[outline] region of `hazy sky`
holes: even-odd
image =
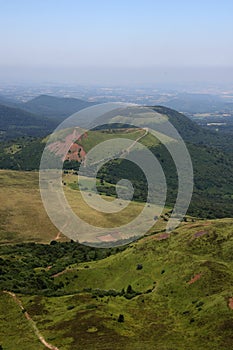
[[[186,0],[165,0],[161,1],[151,0],[29,0],[0,0],[0,41],[1,45],[0,62],[0,73],[3,81],[9,79],[72,81],[82,82],[102,82],[117,83],[121,81],[128,82],[152,82],[157,79],[163,81],[176,80],[179,76],[183,80],[213,79],[228,80],[233,79],[233,0],[198,0],[194,1]]]

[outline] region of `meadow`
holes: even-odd
[[[1,221],[0,228],[0,244],[26,242],[47,243],[56,238],[58,234],[58,230],[51,222],[44,208],[41,198],[39,188],[39,174],[35,171],[26,172],[20,171],[16,171],[0,170],[0,194],[1,198],[0,217]],[[127,208],[122,211],[121,215],[109,214],[104,214],[89,207],[83,199],[77,187],[77,176],[72,173],[64,174],[63,178],[66,184],[64,187],[65,194],[73,210],[85,220],[103,227],[108,227],[114,225],[125,223],[134,218],[144,208],[144,203],[136,202],[132,202]],[[162,217],[153,230],[160,230],[165,223]],[[104,200],[111,200],[115,197],[103,196]],[[60,234],[60,239],[63,241],[68,240]],[[166,208],[165,213],[170,209]],[[114,187],[111,183],[108,185]]]

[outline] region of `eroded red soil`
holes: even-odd
[[[228,304],[229,308],[233,310],[233,297],[231,297],[230,299],[229,297],[229,300]]]
[[[56,155],[61,157],[63,161],[68,160],[73,160],[81,162],[85,156],[86,154],[82,146],[78,145],[76,142],[82,138],[80,137],[87,138],[86,133],[83,135],[81,135],[78,129],[75,129],[72,133],[66,136],[64,141],[58,141],[51,143],[48,147],[49,150]]]
[[[200,231],[194,234],[194,238],[197,238],[202,236],[208,234],[208,231]]]
[[[190,285],[194,283],[200,279],[202,275],[203,274],[198,274],[194,276],[188,283]]]

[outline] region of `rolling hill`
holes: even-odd
[[[155,112],[159,113],[168,118],[169,122],[175,127],[185,142],[200,145],[217,148],[232,153],[233,144],[232,137],[227,135],[222,135],[214,131],[207,130],[199,125],[194,121],[187,117],[183,114],[173,109],[167,107],[161,106],[148,106],[148,108]],[[134,117],[127,116],[127,120],[125,117],[121,118],[121,116],[116,116],[106,113],[106,114],[98,118],[92,120],[88,126],[93,128],[97,125],[104,125],[110,122],[117,123],[121,123],[127,121],[130,126],[131,118],[134,122]],[[157,124],[156,118],[155,116],[154,121],[151,120],[149,126],[156,128]],[[142,119],[141,121],[141,127],[145,126]]]
[[[1,94],[0,95],[0,105],[4,105],[10,107],[19,108],[19,102],[13,99],[11,99]]]
[[[72,98],[64,98],[47,95],[41,95],[25,103],[21,104],[22,108],[32,113],[59,121],[61,121],[68,117],[74,113],[80,110],[94,105],[94,103],[88,102],[80,99]]]
[[[21,137],[40,137],[50,133],[60,122],[72,114],[84,108],[90,107],[95,104],[83,100],[72,98],[63,98],[45,95],[41,95],[27,102],[23,103],[12,101],[4,97],[0,96],[0,141],[4,141]]]
[[[0,141],[4,141],[6,140],[13,139],[21,137],[39,137],[44,136],[50,132],[55,128],[56,124],[55,122],[43,117],[38,116],[26,111],[19,108],[11,107],[3,105],[0,105]]]

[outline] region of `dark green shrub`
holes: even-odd
[[[75,308],[76,307],[71,305],[67,307],[67,310],[71,310]]]
[[[118,322],[121,323],[125,322],[124,321],[124,315],[120,314],[118,318]]]
[[[138,270],[142,270],[143,269],[143,265],[142,264],[138,264],[136,269]]]

